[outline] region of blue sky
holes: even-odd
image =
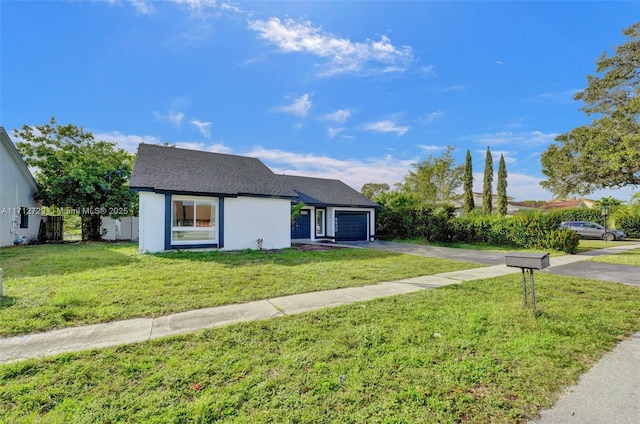
[[[0,122],[10,133],[24,124],[44,124],[54,115],[60,124],[73,123],[134,153],[139,142],[175,144],[180,147],[258,157],[277,173],[341,179],[358,190],[365,182],[398,183],[414,163],[441,154],[447,145],[454,145],[457,162],[463,163],[467,148],[472,152],[476,191],[481,191],[486,148],[490,146],[496,170],[500,154],[504,154],[509,175],[507,193],[519,200],[552,198],[538,183],[543,179],[539,158],[556,136],[589,121],[572,95],[585,87],[586,75],[594,73],[597,57],[625,41],[621,31],[640,17],[639,2],[242,2],[230,3],[201,0],[133,1],[0,1],[1,27]],[[608,194],[627,201],[632,193],[630,188],[590,195],[594,200]]]

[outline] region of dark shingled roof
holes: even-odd
[[[379,207],[379,205],[341,181],[333,179],[327,179],[284,175],[277,176],[283,179],[283,183],[293,189],[299,195],[296,200],[310,206],[332,206],[355,207]]]
[[[259,160],[255,158],[167,147],[149,144],[140,144],[138,150],[130,183],[131,190],[146,190],[193,193],[215,195],[252,195],[286,197],[296,197],[296,193],[280,181],[274,173]]]
[[[138,150],[129,187],[135,191],[144,190],[211,195],[249,195],[283,197],[288,197],[312,206],[375,207],[379,205],[339,180],[282,175],[276,175],[257,158],[190,150],[147,144],[140,144]]]

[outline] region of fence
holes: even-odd
[[[139,226],[139,217],[123,217],[119,219],[115,219],[108,217],[103,217],[101,227],[102,239],[111,241],[122,240],[138,240]]]
[[[63,241],[64,221],[64,216],[43,216],[41,221],[38,235],[38,239],[40,242],[55,241]]]

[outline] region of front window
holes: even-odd
[[[316,236],[324,236],[325,234],[325,211],[323,210],[316,210]]]
[[[201,199],[174,197],[172,204],[172,231],[171,238],[172,244],[184,244],[215,243],[217,239],[216,216],[216,210],[217,202],[213,199]]]

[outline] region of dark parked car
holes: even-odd
[[[625,233],[622,231],[609,228],[605,228],[597,223],[580,221],[568,221],[560,223],[560,228],[566,228],[574,231],[582,237],[587,238],[595,238],[602,239],[607,241],[622,240],[626,237]]]

